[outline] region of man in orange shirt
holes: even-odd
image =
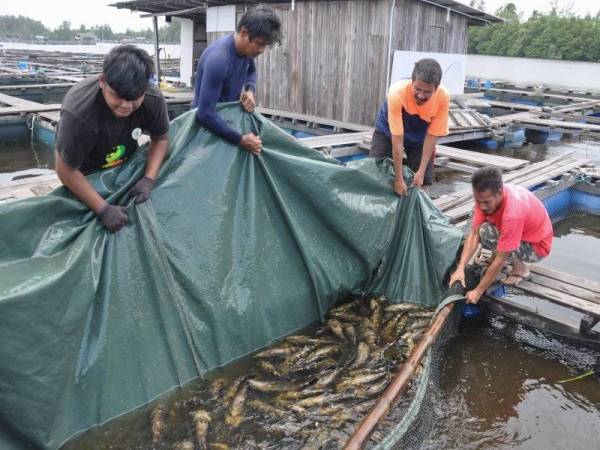
[[[433,184],[433,167],[437,138],[448,134],[448,115],[450,96],[447,90],[441,85],[442,71],[438,62],[432,59],[422,59],[415,64],[411,81],[400,81],[391,85],[387,98],[378,113],[369,157],[393,157],[396,176],[394,186],[395,192],[399,195],[406,195],[407,187],[402,175],[403,159],[403,151],[406,152],[407,164],[415,173],[412,185],[418,187]]]

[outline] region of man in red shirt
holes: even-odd
[[[449,282],[450,286],[459,281],[465,286],[465,266],[475,253],[480,243],[484,249],[492,250],[493,254],[489,267],[476,288],[466,293],[467,303],[477,303],[486,290],[496,279],[508,261],[512,266],[512,270],[503,282],[507,285],[516,285],[529,277],[530,273],[527,264],[539,261],[550,253],[553,236],[552,224],[543,203],[533,194],[521,186],[503,185],[501,172],[494,168],[481,168],[472,176],[472,185],[475,201],[472,226],[464,244],[459,263]]]

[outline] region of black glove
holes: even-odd
[[[151,178],[146,176],[139,180],[131,189],[128,194],[129,197],[136,197],[135,202],[137,204],[147,201],[154,186],[154,180]]]
[[[111,232],[115,232],[119,231],[122,227],[128,223],[128,217],[123,211],[122,207],[118,206],[107,204],[103,207],[98,215],[104,226],[107,229]]]

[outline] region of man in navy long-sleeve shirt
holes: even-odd
[[[236,29],[236,33],[220,39],[211,44],[203,53],[198,63],[194,99],[191,107],[197,107],[196,117],[198,122],[215,134],[243,148],[256,155],[260,153],[262,145],[260,138],[252,133],[244,135],[228,126],[216,111],[216,103],[223,102],[240,101],[244,111],[253,112],[255,107],[256,67],[253,59],[263,53],[267,46],[281,42],[280,21],[271,7],[260,6],[247,11],[241,18]]]

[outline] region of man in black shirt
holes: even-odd
[[[116,232],[128,222],[127,216],[120,206],[111,205],[95,191],[85,176],[96,171],[120,165],[138,148],[137,140],[145,130],[151,137],[144,177],[138,181],[128,194],[138,203],[148,200],[155,178],[167,152],[169,122],[165,100],[159,90],[149,83],[154,71],[153,61],[145,51],[131,45],[123,45],[112,49],[105,58],[102,75],[85,79],[75,84],[66,95],[62,105],[61,116],[56,138],[56,169],[58,177],[73,194],[94,211],[109,231]]]

